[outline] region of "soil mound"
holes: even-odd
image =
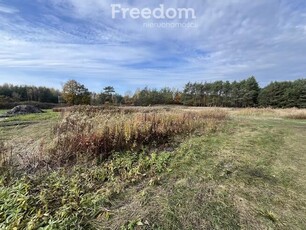
[[[14,107],[14,108],[7,112],[7,115],[13,116],[16,115],[33,114],[34,113],[42,113],[44,112],[40,109],[34,106],[30,105],[21,105]]]

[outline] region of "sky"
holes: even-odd
[[[163,0],[148,1],[138,0],[30,0],[0,0],[0,83],[24,84],[53,87],[60,89],[67,80],[74,79],[82,83],[92,91],[99,92],[106,86],[113,85],[118,93],[123,93],[147,86],[151,88],[171,87],[180,89],[188,82],[211,82],[217,80],[240,80],[254,75],[263,87],[272,81],[292,80],[306,77],[306,0]],[[148,8],[152,10],[164,5],[165,9],[189,8],[195,11],[195,18],[160,19],[152,17],[148,19],[142,18],[134,19],[130,17],[123,18],[119,13],[112,19],[112,6],[115,2],[126,8]],[[145,27],[143,23],[193,23],[194,27]]]

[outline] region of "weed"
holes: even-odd
[[[107,162],[101,167],[85,167],[77,166],[68,170],[62,169],[53,172],[37,173],[35,175],[25,176],[19,178],[12,178],[10,182],[6,183],[5,175],[0,175],[0,229],[36,229],[48,227],[48,229],[95,229],[95,223],[93,220],[99,216],[108,219],[111,215],[111,211],[107,208],[111,207],[110,199],[123,192],[127,186],[134,184],[149,176],[154,176],[166,169],[170,160],[169,153],[160,153],[151,155],[126,153],[128,154],[117,154],[113,155],[113,159]],[[126,227],[131,227],[132,223],[128,223]]]
[[[271,211],[265,210],[259,210],[259,214],[268,219],[272,221],[273,222],[277,222],[278,220],[278,219],[275,214]]]
[[[121,113],[115,114],[93,112],[85,110],[87,112],[78,112],[68,113],[58,125],[54,128],[54,147],[50,150],[51,164],[66,165],[90,159],[106,160],[114,151],[123,151],[140,149],[153,143],[159,144],[166,143],[171,138],[180,134],[188,135],[192,133],[196,130],[207,131],[216,129],[219,123],[225,119],[227,113],[214,112],[180,112],[138,113],[127,114]]]

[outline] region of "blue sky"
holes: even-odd
[[[60,88],[66,80],[75,79],[86,85],[90,90],[98,92],[105,86],[113,85],[120,94],[147,86],[158,88],[166,86],[180,88],[189,81],[239,80],[252,75],[256,76],[262,86],[274,80],[290,80],[305,77],[306,73],[306,4],[304,0],[202,0],[170,0],[145,2],[140,0],[117,1],[105,0],[0,0],[0,83],[41,85]],[[197,24],[197,28],[143,28],[143,22],[162,22],[156,19],[111,19],[111,4],[115,2],[127,7],[149,8],[153,9],[161,4],[173,8],[194,8],[196,13],[196,19],[192,21]],[[183,22],[177,18],[170,22]]]

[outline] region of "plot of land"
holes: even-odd
[[[190,134],[177,136],[168,143],[147,150],[114,154],[110,159],[98,165],[76,165],[68,170],[61,168],[35,174],[24,178],[12,175],[8,172],[2,172],[0,183],[0,229],[24,228],[37,229],[42,226],[51,229],[67,228],[88,229],[304,229],[306,225],[306,121],[302,119],[287,119],[297,111],[281,110],[245,110],[225,109],[229,116],[218,127],[207,132],[194,132]],[[36,146],[41,146],[41,142],[51,139],[50,134],[59,119],[59,114],[50,111],[45,114],[11,118],[0,122],[0,139],[8,143],[14,143],[14,151],[19,154],[28,153]],[[185,108],[184,111],[193,111],[202,109]],[[20,144],[27,146],[23,153]],[[306,112],[300,109],[299,114]]]

